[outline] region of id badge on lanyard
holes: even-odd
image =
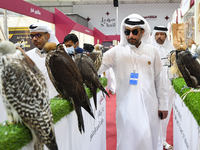
[[[129,84],[132,85],[137,85],[138,83],[138,81],[139,73],[136,72],[137,68],[137,60],[139,59],[139,55],[134,61],[133,58],[131,58],[133,62],[133,72],[130,73],[130,79]]]
[[[129,84],[133,85],[137,85],[138,81],[138,79],[139,73],[134,73],[134,72],[130,74],[130,80]]]

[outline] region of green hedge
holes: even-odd
[[[1,123],[0,126],[0,150],[17,150],[22,148],[23,147],[27,144],[31,142],[32,138],[30,130],[25,126],[21,124],[16,124],[5,126],[4,127]],[[50,104],[53,116],[54,123],[58,122],[60,120],[65,116],[71,113],[72,110],[73,112],[73,107],[71,103],[69,101],[59,98],[60,97],[56,97],[52,99],[51,98]],[[103,86],[105,87],[107,84],[107,79],[105,78],[100,78],[100,80]],[[85,87],[88,97],[91,98],[92,96],[92,95],[87,87],[86,89]],[[97,92],[101,91],[98,88]]]
[[[190,94],[189,92],[183,101],[193,115],[197,122],[200,127],[200,92],[190,92]],[[180,95],[180,97],[185,93],[191,90],[189,89],[184,89],[181,94],[181,90],[184,85],[186,86],[186,84],[183,78],[177,78],[173,80],[172,83],[174,86],[175,91]]]

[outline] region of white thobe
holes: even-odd
[[[107,90],[109,90],[113,92],[114,94],[116,90],[116,82],[114,73],[112,68],[108,69],[105,73],[105,77],[107,78]]]
[[[40,50],[37,48],[35,48],[25,53],[30,57],[28,58],[31,58],[42,73],[43,74],[46,81],[47,87],[49,91],[49,97],[50,99],[56,96],[57,94],[58,96],[58,93],[54,87],[49,77],[46,66],[45,65],[45,58],[46,54],[41,54]]]
[[[117,150],[157,150],[159,130],[160,126],[160,120],[158,116],[158,110],[167,110],[166,90],[163,84],[162,74],[162,66],[160,58],[156,48],[148,44],[143,43],[137,48],[130,48],[130,45],[124,46],[116,46],[105,53],[104,52],[103,61],[99,71],[99,75],[100,74],[109,68],[112,67],[114,71],[116,79],[116,93],[117,105],[116,114],[117,136]],[[139,73],[138,84],[136,85],[129,85],[130,73],[132,73],[134,68],[137,73]],[[158,149],[161,150],[162,146]]]
[[[168,126],[169,121],[172,108],[173,101],[174,97],[174,91],[172,87],[171,89],[171,82],[169,78],[173,77],[172,76],[172,74],[170,72],[168,67],[166,66],[164,66],[166,59],[164,59],[162,60],[163,70],[163,78],[165,78],[166,85],[168,93],[167,95],[168,103],[168,115],[166,119],[165,117],[165,119],[161,121],[162,131],[162,137],[163,141],[166,141],[167,126]],[[170,52],[170,51],[174,50],[173,46],[168,46],[164,44],[162,45],[155,43],[157,44],[153,44],[153,46],[155,46],[158,50],[159,54],[161,58],[166,58],[167,56]]]

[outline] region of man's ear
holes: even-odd
[[[47,35],[47,38],[49,41],[50,35],[49,33],[45,34]]]
[[[76,46],[76,48],[79,47],[79,41],[75,42],[77,43]]]
[[[145,31],[144,28],[142,31],[142,37]]]
[[[79,47],[79,41],[77,41],[77,47]]]

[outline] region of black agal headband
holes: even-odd
[[[165,27],[160,27],[156,26],[155,25],[154,30],[167,31],[169,30]]]
[[[135,21],[130,21],[129,22],[130,18],[127,18],[124,22],[126,23],[124,24],[133,25],[141,25],[145,24],[143,20]]]
[[[39,26],[34,26],[33,24],[29,26],[29,29],[34,29],[38,27]]]

